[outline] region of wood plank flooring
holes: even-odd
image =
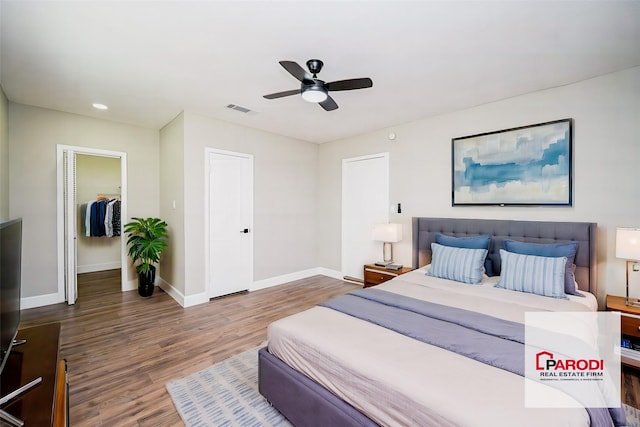
[[[623,367],[622,371],[621,386],[622,402],[635,408],[640,409],[640,370],[630,367]]]
[[[61,356],[68,361],[70,400],[70,420],[72,426],[148,426],[183,425],[165,388],[165,383],[201,370],[233,355],[257,346],[266,340],[267,325],[275,320],[311,307],[327,299],[359,287],[342,281],[319,276],[264,290],[218,298],[199,306],[183,309],[169,296],[157,288],[152,297],[144,299],[138,296],[136,291],[120,293],[119,270],[79,275],[79,299],[74,306],[61,304],[22,311],[22,328],[57,321],[61,322]]]
[[[22,328],[57,321],[61,322],[61,356],[68,361],[70,389],[70,420],[72,426],[178,426],[182,423],[165,388],[165,382],[194,373],[231,356],[261,344],[266,338],[266,326],[275,320],[303,310],[327,299],[360,287],[339,280],[318,276],[263,290],[219,298],[198,306],[184,309],[158,288],[151,298],[140,298],[135,291],[120,293],[120,270],[79,275],[79,299],[75,306],[60,304],[22,311]],[[632,406],[640,407],[640,371],[629,369],[623,373],[623,400]]]

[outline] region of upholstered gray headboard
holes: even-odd
[[[499,251],[503,246],[504,239],[510,239],[535,243],[548,243],[572,241],[578,242],[578,249],[575,260],[576,270],[575,269],[576,281],[580,289],[597,295],[596,246],[596,223],[578,222],[556,222],[470,219],[413,217],[412,221],[413,235],[413,267],[418,268],[428,264],[431,258],[431,244],[435,239],[435,235],[439,233],[459,237],[488,234],[492,236],[488,257],[491,259],[495,276],[500,273],[500,258]]]

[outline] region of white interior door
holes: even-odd
[[[348,159],[343,159],[342,172],[342,274],[346,276],[363,279],[363,265],[382,259],[382,243],[372,241],[372,229],[375,224],[388,222],[389,214],[389,169],[388,152],[374,155]]]
[[[208,206],[209,224],[208,297],[211,298],[250,289],[253,280],[253,156],[217,150],[208,150]]]
[[[64,268],[66,299],[69,305],[75,304],[77,297],[77,252],[76,211],[76,154],[72,151],[65,151],[63,159],[64,167],[64,224],[65,264]]]

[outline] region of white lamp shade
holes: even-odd
[[[616,233],[616,257],[632,261],[640,261],[640,229],[636,228],[617,228]]]
[[[402,225],[397,223],[389,223],[387,224],[376,224],[373,229],[372,235],[372,239],[376,241],[380,241],[384,242],[393,243],[398,242],[402,240]]]

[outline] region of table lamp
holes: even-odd
[[[634,271],[640,270],[640,264],[635,264],[640,262],[640,228],[617,228],[616,233],[616,258],[626,259],[626,293],[625,304],[631,306],[640,306],[640,303],[637,299],[629,298],[629,263],[634,263]]]
[[[392,244],[402,240],[402,225],[398,223],[386,223],[384,224],[376,224],[373,229],[372,236],[372,240],[383,242],[383,262],[377,262],[376,265],[386,266],[392,264],[393,260],[393,248]]]

